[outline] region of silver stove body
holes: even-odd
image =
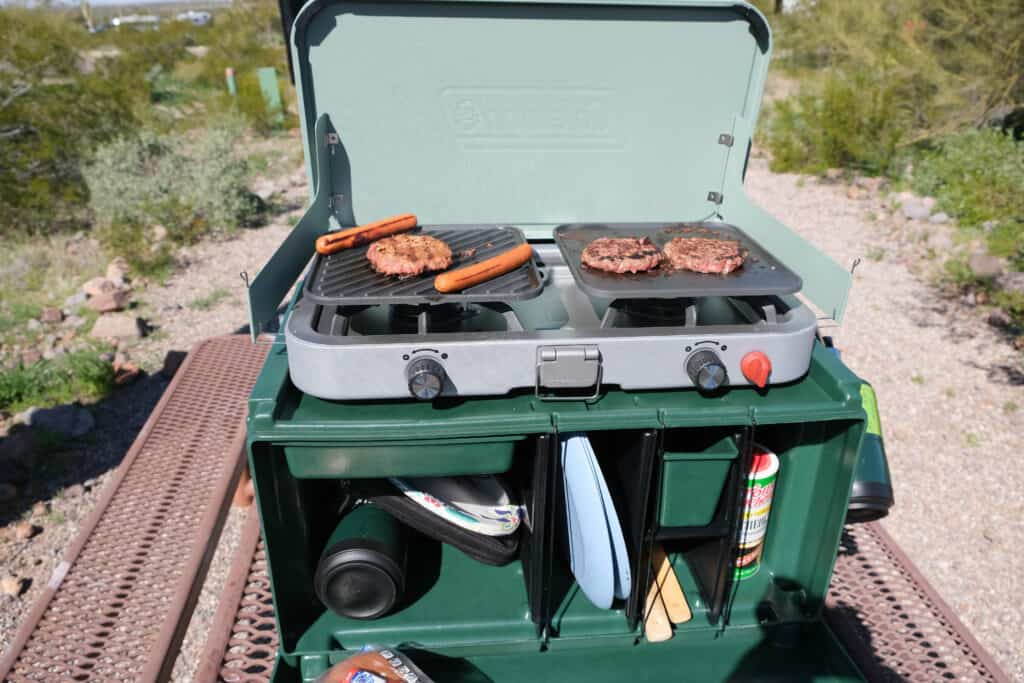
[[[533,245],[546,277],[543,293],[537,298],[505,305],[460,307],[455,322],[441,323],[441,331],[433,331],[427,306],[404,318],[387,305],[336,311],[300,298],[284,324],[292,383],[304,393],[330,400],[410,399],[411,374],[426,366],[442,369],[437,388],[442,396],[495,396],[526,388],[549,400],[571,400],[598,396],[602,387],[617,386],[627,390],[696,388],[686,366],[696,354],[710,350],[725,369],[728,386],[750,386],[739,365],[746,354],[758,350],[771,360],[770,385],[795,381],[807,373],[818,324],[812,311],[793,297],[766,297],[754,300],[710,297],[681,302],[676,320],[665,321],[636,314],[636,308],[583,295],[554,244]]]

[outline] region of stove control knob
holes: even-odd
[[[690,356],[686,363],[686,371],[693,384],[701,391],[711,392],[727,384],[728,380],[726,368],[724,364],[712,350],[700,350]]]
[[[437,397],[442,391],[446,378],[445,370],[439,362],[431,358],[422,358],[413,361],[406,367],[406,373],[409,390],[412,396],[420,400],[431,400]]]

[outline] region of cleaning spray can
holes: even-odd
[[[755,444],[751,470],[747,480],[746,495],[742,518],[739,548],[734,578],[740,582],[755,575],[760,568],[768,522],[779,466],[779,459],[774,453],[764,447]]]

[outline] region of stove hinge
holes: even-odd
[[[724,196],[721,192],[715,191],[709,191],[707,195],[707,201],[711,202],[717,205],[721,205],[724,200]]]
[[[734,135],[727,133],[721,133],[718,138],[718,143],[728,147],[732,147],[735,141]]]

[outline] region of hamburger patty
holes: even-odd
[[[411,276],[430,271],[444,270],[452,264],[452,254],[448,245],[441,240],[425,235],[400,234],[375,241],[369,246],[366,256],[375,270],[386,275]]]
[[[663,248],[673,267],[708,274],[727,274],[741,267],[745,259],[738,241],[697,237],[676,237]]]
[[[582,250],[581,261],[585,266],[599,270],[616,273],[635,273],[655,269],[666,257],[649,238],[623,237],[614,238],[604,237],[591,242]]]

